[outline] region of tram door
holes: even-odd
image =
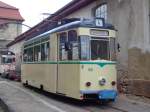
[[[52,34],[50,38],[50,61],[55,62],[55,63],[49,65],[49,70],[47,70],[49,73],[48,77],[50,78],[47,78],[48,82],[49,85],[48,85],[50,92],[55,93],[56,93],[57,89],[57,62],[56,64],[57,60],[57,37],[56,39],[57,35],[56,34]]]
[[[59,62],[58,67],[57,88],[57,92],[61,94],[68,95],[72,97],[73,97],[72,95],[76,94],[77,90],[76,90],[79,86],[79,65],[77,64],[71,64],[68,62],[77,61],[79,58],[79,51],[78,53],[79,44],[77,39],[77,35],[76,30],[71,30],[67,32],[64,32],[58,35],[58,53],[58,60]]]
[[[57,58],[58,61],[67,60],[67,53],[65,49],[65,43],[67,40],[67,33],[63,32],[65,33],[58,34],[58,58],[57,56],[58,60]],[[63,72],[60,72],[60,69],[64,69],[62,68],[64,66],[60,64],[60,63],[58,64],[57,65],[57,93],[62,94],[66,93],[65,92],[65,87],[64,89],[65,84],[64,75],[62,75],[66,73],[62,73],[66,71],[64,70],[63,71],[61,70]]]

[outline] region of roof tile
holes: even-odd
[[[0,8],[0,18],[5,19],[19,20],[21,21],[25,20],[23,18],[20,14],[17,8],[17,10],[8,9]]]
[[[17,9],[17,8],[7,4],[1,1],[0,2],[0,7],[5,8],[13,9]]]
[[[6,19],[15,20],[24,21],[23,17],[21,16],[19,10],[15,7],[12,6],[0,1],[0,18],[2,19]]]

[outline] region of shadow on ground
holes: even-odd
[[[84,100],[80,101],[82,100],[78,100],[71,98],[59,95],[50,93],[42,90],[40,89],[35,88],[30,86],[24,86],[27,88],[34,91],[35,92],[36,92],[45,96],[56,101],[71,105],[78,107],[84,107],[82,108],[89,106],[99,107],[100,105],[103,109],[104,106],[104,108],[110,104],[107,102],[101,102],[97,100]]]

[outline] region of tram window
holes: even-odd
[[[46,59],[46,51],[47,53],[46,49],[47,45],[46,47],[46,43],[43,43],[41,46],[41,61],[45,61]]]
[[[11,58],[3,57],[2,60],[3,64],[8,63],[12,63],[12,59]]]
[[[47,61],[49,58],[49,42],[48,42],[41,44],[41,61]],[[39,59],[38,61],[40,61]]]
[[[116,61],[116,43],[115,38],[110,38],[110,53],[111,59],[112,61]]]
[[[90,38],[87,36],[81,36],[80,39],[80,59],[83,60],[89,60],[90,58]]]
[[[50,47],[49,42],[46,43],[45,56],[45,60],[48,60],[50,55]]]
[[[28,50],[27,48],[27,56],[28,60],[26,61],[31,62],[33,62],[33,48],[29,48]]]
[[[2,63],[6,63],[5,58],[4,56],[2,59]]]
[[[109,60],[109,48],[108,50],[109,45],[109,41],[107,40],[94,39],[92,40],[91,41],[91,59],[94,60],[100,59]]]
[[[77,41],[77,32],[74,30],[72,30],[68,32],[68,42],[72,42]]]
[[[40,49],[40,45],[36,46],[34,48],[34,61],[41,61],[41,54]]]
[[[68,42],[70,46],[70,49],[68,51],[68,60],[78,60],[79,58],[79,44],[77,40],[77,32],[74,30],[70,30],[68,33]]]
[[[59,36],[60,42],[60,48],[59,46],[60,54],[60,60],[67,60],[68,59],[67,54],[68,56],[68,53],[65,49],[65,44],[67,41],[67,33],[63,32],[65,33],[61,33]]]
[[[65,33],[61,33],[60,36],[60,43],[65,43],[67,40],[67,33],[63,32]]]
[[[27,62],[27,50],[25,48],[23,55],[23,61],[26,62]]]
[[[49,37],[45,37],[47,38],[43,38],[42,37],[41,42],[44,42],[49,41]]]
[[[6,63],[12,63],[13,61],[13,59],[11,58],[7,58]]]

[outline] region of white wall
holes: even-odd
[[[24,42],[25,41],[22,41],[18,43],[10,47],[9,46],[9,50],[13,52],[14,54],[15,52],[16,58],[16,65],[17,71],[20,71],[21,67],[20,69],[21,65],[21,58],[22,50],[22,46]]]

